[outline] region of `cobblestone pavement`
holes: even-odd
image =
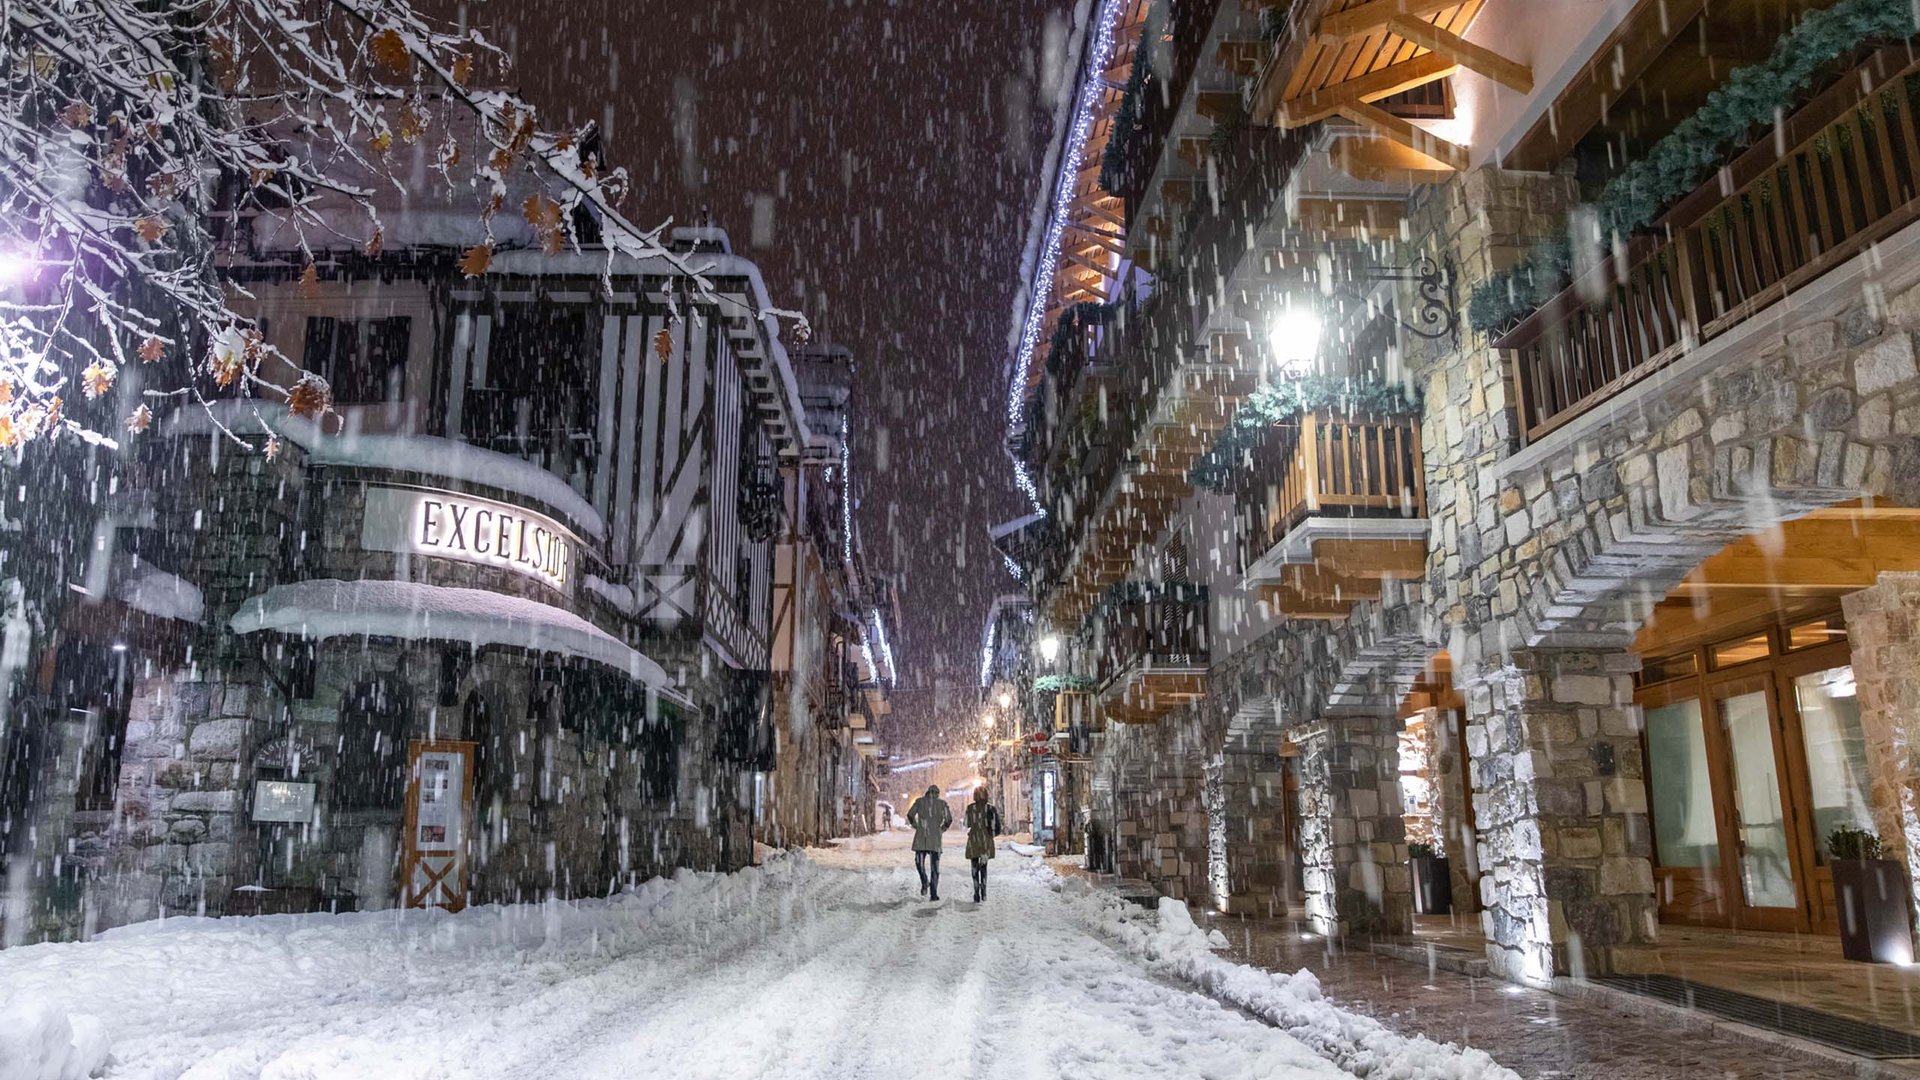
[[[1701,1030],[1661,1017],[1638,1017],[1603,1004],[1520,987],[1495,979],[1465,975],[1333,945],[1320,937],[1304,942],[1298,926],[1283,920],[1218,918],[1209,921],[1228,937],[1235,958],[1277,971],[1312,970],[1328,996],[1399,1031],[1479,1047],[1524,1077],[1620,1080],[1701,1080],[1714,1077],[1769,1080],[1851,1080],[1861,1075],[1851,1066],[1807,1059],[1761,1043]]]

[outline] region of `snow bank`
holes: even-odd
[[[1026,865],[1055,878],[1053,886],[1094,930],[1118,942],[1124,949],[1164,973],[1175,976],[1215,998],[1246,1009],[1305,1044],[1341,1068],[1364,1080],[1520,1080],[1517,1074],[1494,1061],[1485,1051],[1395,1033],[1374,1019],[1349,1012],[1326,1000],[1316,976],[1304,969],[1289,976],[1225,960],[1213,951],[1229,944],[1221,933],[1201,931],[1182,902],[1162,898],[1155,913],[1132,905],[1077,878],[1061,878],[1038,862]]]
[[[451,1051],[432,1023],[474,1015],[494,1024],[519,1000],[553,978],[622,956],[658,954],[666,941],[705,940],[731,922],[755,928],[815,882],[821,871],[802,854],[773,852],[763,865],[728,874],[682,870],[606,898],[476,906],[457,914],[434,909],[224,918],[174,917],[111,929],[84,943],[36,944],[0,951],[0,1080],[85,1080],[114,1062],[113,1076],[157,1080],[248,1077],[423,1080],[473,1074],[449,1063]]]
[[[99,1019],[87,1014],[68,1014],[31,1001],[0,999],[0,1080],[86,1080],[105,1066],[109,1053],[105,1031]]]

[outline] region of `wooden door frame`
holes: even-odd
[[[1814,932],[1838,935],[1840,929],[1837,908],[1832,898],[1833,883],[1831,869],[1822,858],[1822,838],[1814,834],[1812,816],[1813,794],[1807,757],[1805,733],[1793,685],[1800,676],[1852,665],[1850,642],[1843,640],[1783,653],[1773,660],[1772,667],[1784,738],[1788,746],[1786,781],[1795,836],[1805,874],[1802,901],[1808,927]],[[1785,647],[1784,631],[1779,645]]]
[[[1716,777],[1717,817],[1721,821],[1723,874],[1734,928],[1782,932],[1810,930],[1808,878],[1798,835],[1783,712],[1779,698],[1774,656],[1770,655],[1702,676],[1703,706],[1711,702],[1712,712],[1703,707],[1709,741],[1717,747],[1709,756]],[[1722,701],[1758,693],[1766,707],[1788,856],[1788,870],[1795,897],[1791,907],[1755,907],[1746,902],[1740,863],[1741,852],[1732,750],[1719,709]]]
[[[1688,925],[1730,927],[1733,923],[1732,903],[1725,863],[1728,843],[1724,813],[1726,798],[1716,761],[1720,748],[1709,729],[1705,692],[1698,674],[1637,689],[1633,703],[1642,710],[1641,738],[1642,760],[1648,763],[1642,781],[1648,788],[1648,822],[1653,851],[1653,868],[1656,884],[1656,903],[1660,921]],[[1651,789],[1653,761],[1648,745],[1644,711],[1684,701],[1694,701],[1702,735],[1719,859],[1709,866],[1665,866],[1660,863],[1655,828],[1657,824]],[[1693,905],[1670,906],[1671,898],[1678,896],[1682,884],[1699,893],[1712,892],[1717,915],[1704,916],[1697,914]]]

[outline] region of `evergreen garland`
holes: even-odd
[[[1035,693],[1052,693],[1089,691],[1095,688],[1095,683],[1092,678],[1082,675],[1046,675],[1036,678],[1032,688]]]
[[[1258,16],[1261,41],[1270,46],[1276,45],[1287,32],[1290,24],[1290,9],[1285,6],[1268,6],[1261,9]]]
[[[1158,602],[1194,602],[1206,599],[1205,586],[1181,582],[1158,582],[1131,580],[1116,583],[1108,588],[1094,605],[1094,614],[1100,614],[1117,607]]]
[[[1211,450],[1193,465],[1188,478],[1196,487],[1217,493],[1229,491],[1233,477],[1248,466],[1247,456],[1268,428],[1312,411],[1327,410],[1348,416],[1404,416],[1420,413],[1420,395],[1396,384],[1388,384],[1374,379],[1313,375],[1283,380],[1258,388],[1235,414]]]
[[[1912,0],[1841,0],[1828,9],[1808,13],[1799,24],[1781,37],[1767,61],[1734,70],[1698,110],[1607,184],[1592,206],[1603,235],[1627,235],[1650,224],[1669,207],[1705,182],[1736,147],[1750,143],[1758,131],[1775,124],[1782,104],[1795,100],[1824,68],[1866,45],[1913,36],[1917,30]],[[1474,289],[1467,316],[1474,329],[1492,333],[1531,313],[1568,284],[1572,262],[1570,240],[1562,236],[1539,246],[1514,270],[1494,275]]]
[[[1162,24],[1160,4],[1156,3],[1149,11],[1131,64],[1127,81],[1103,152],[1099,186],[1106,193],[1117,196],[1121,194],[1127,174],[1130,145],[1144,106],[1145,86],[1151,65],[1150,50],[1160,37]]]
[[[1051,336],[1044,369],[1051,375],[1060,375],[1065,362],[1066,351],[1075,334],[1095,325],[1104,325],[1112,321],[1120,306],[1119,300],[1107,305],[1096,301],[1084,301],[1071,306],[1060,317]]]

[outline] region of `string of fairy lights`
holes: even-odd
[[[1009,447],[1024,421],[1026,384],[1051,294],[1050,285],[1060,261],[1062,245],[1085,148],[1094,126],[1098,106],[1105,87],[1100,75],[1106,68],[1112,52],[1119,16],[1130,0],[1103,0],[1097,14],[1095,33],[1086,60],[1086,69],[1060,165],[1058,186],[1029,291],[1029,308],[1018,343],[1007,408]],[[1017,485],[1040,514],[1046,513],[1026,464],[1010,452]]]

